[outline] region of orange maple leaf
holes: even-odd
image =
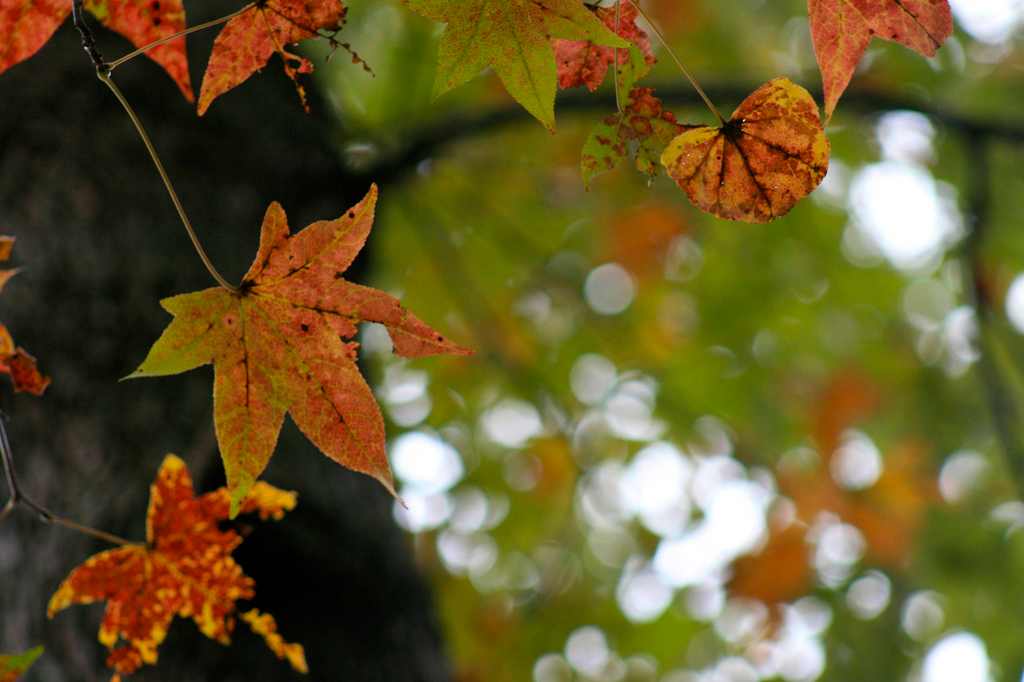
[[[314,68],[308,60],[287,51],[286,46],[307,39],[317,37],[321,30],[330,33],[336,32],[344,22],[346,8],[340,0],[259,0],[231,19],[217,36],[202,82],[198,106],[198,115],[203,115],[214,99],[237,86],[263,67],[275,52],[281,56],[285,72],[295,83],[304,108],[306,104],[304,88],[297,81],[298,74],[311,72]]]
[[[72,0],[0,0],[0,67],[0,73],[34,55],[49,39],[71,12]],[[184,7],[181,0],[85,0],[84,5],[103,25],[120,34],[139,48],[184,30],[186,23]],[[187,100],[191,102],[194,98],[190,81],[184,37],[180,37],[146,51],[147,56],[161,66],[175,82]]]
[[[401,306],[397,299],[381,291],[348,282],[342,276],[364,244],[372,227],[377,190],[374,185],[364,199],[337,220],[317,222],[290,236],[284,209],[275,202],[268,208],[263,223],[258,253],[237,294],[220,287],[164,299],[161,305],[175,317],[131,378],[175,374],[207,364],[214,363],[214,423],[232,500],[232,514],[269,461],[287,411],[299,428],[321,451],[341,465],[374,477],[392,491],[392,478],[385,451],[384,422],[379,407],[355,364],[357,344],[351,341],[361,320],[385,324],[397,353],[410,358],[442,353],[469,354],[468,350],[450,342]]]
[[[555,39],[553,43],[558,67],[558,84],[560,88],[567,89],[584,85],[592,92],[597,90],[605,78],[609,67],[615,63],[617,54],[619,67],[629,64],[631,57],[628,50],[601,45],[588,41]],[[635,7],[627,1],[617,7],[598,8],[594,11],[609,29],[633,43],[641,52],[646,68],[656,63],[647,34],[636,23],[638,13]]]
[[[948,0],[807,0],[811,32],[817,60],[823,77],[826,118],[830,118],[840,97],[847,87],[864,53],[873,37],[878,37],[905,45],[924,56],[932,57],[953,31],[953,20]]]
[[[4,325],[0,323],[0,372],[10,375],[15,392],[28,392],[38,396],[43,394],[51,379],[38,371],[35,358],[22,348],[17,347],[10,333]],[[0,263],[8,260],[13,249],[15,238],[8,236],[0,236]],[[0,291],[18,271],[17,269],[0,269]]]
[[[815,189],[825,176],[829,161],[829,143],[825,135],[816,103],[806,90],[785,78],[777,78],[761,86],[739,105],[729,121],[720,127],[700,126],[683,132],[668,145],[660,159],[668,173],[700,209],[722,218],[752,222],[767,222],[785,214],[801,199]]]
[[[125,546],[95,554],[70,573],[51,598],[47,611],[50,617],[70,605],[107,601],[105,616],[99,629],[99,641],[111,650],[106,663],[119,674],[131,674],[144,664],[156,664],[158,650],[174,617],[191,618],[205,636],[229,645],[238,601],[254,597],[254,582],[231,557],[243,539],[235,530],[219,528],[217,523],[228,518],[229,496],[225,487],[195,498],[191,477],[184,462],[174,455],[166,455],[151,489],[146,524],[146,545]],[[296,505],[296,495],[260,481],[241,504],[241,511],[277,520]],[[283,643],[270,616],[248,611],[243,617],[280,658],[287,658],[296,671],[307,672],[301,645]]]

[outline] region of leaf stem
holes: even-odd
[[[671,47],[650,16],[633,0],[625,0],[633,6],[642,17],[646,20],[655,36],[656,36],[684,76],[696,91],[712,114],[717,118],[720,124],[724,126],[727,122],[714,104],[697,81],[686,68]]]
[[[14,467],[12,450],[8,438],[4,418],[0,416],[0,455],[5,477],[10,493],[10,497],[0,512],[0,522],[10,515],[19,503],[36,512],[40,520],[46,523],[65,527],[75,531],[116,545],[127,546],[143,546],[143,543],[132,541],[110,533],[81,524],[71,519],[59,516],[31,499],[22,491],[18,482]]]
[[[613,73],[614,89],[616,108],[620,114],[622,111],[622,103],[619,79],[620,75],[619,54],[619,48],[615,47],[613,50]],[[621,7],[621,0],[617,0],[615,6],[614,32],[618,35],[620,29]]]
[[[250,2],[239,9],[225,16],[196,25],[159,39],[141,47],[115,60],[108,65],[108,70],[112,71],[124,63],[159,46],[178,38],[222,24],[241,14],[255,6],[255,3]]]
[[[109,69],[97,67],[97,76],[112,92],[127,113],[148,152],[184,227],[190,238],[201,260],[215,281],[229,292],[237,294],[239,289],[229,283],[219,272],[213,264],[202,245],[191,223],[155,148],[138,116],[127,100],[118,86],[112,80]]]

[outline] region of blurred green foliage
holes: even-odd
[[[560,115],[554,137],[523,113],[489,118],[514,106],[488,73],[433,103],[430,96],[438,28],[392,2],[353,0],[346,33],[375,76],[338,57],[316,73],[335,122],[338,153],[353,167],[371,175],[427,138],[434,153],[384,187],[372,247],[373,280],[478,355],[469,360],[402,361],[391,357],[381,334],[371,328],[362,339],[396,452],[408,431],[423,435],[418,447],[458,453],[447,478],[395,462],[410,511],[395,510],[425,571],[431,576],[460,680],[824,680],[957,679],[935,676],[939,642],[981,643],[991,679],[1021,679],[1023,507],[1008,459],[1024,457],[1024,442],[993,427],[993,408],[1010,424],[1019,423],[1024,343],[1004,311],[1009,287],[1024,266],[1019,145],[943,125],[940,115],[959,114],[981,123],[1018,123],[1022,54],[1019,39],[986,45],[959,26],[955,38],[931,62],[896,46],[876,42],[830,128],[834,166],[824,186],[785,218],[766,227],[731,224],[703,215],[664,177],[649,185],[628,167],[599,178],[588,193],[579,178],[579,151],[590,128],[607,112],[608,93]],[[687,65],[709,89],[738,83],[751,88],[779,74],[818,87],[803,2],[661,0],[645,3]],[[715,499],[730,484],[760,498],[758,521],[735,509],[737,534],[754,524],[754,540],[734,545]],[[971,206],[980,143],[990,169],[984,241],[973,243]],[[665,444],[682,476],[637,464],[654,442]],[[643,84],[678,89],[683,80],[660,49],[660,62]],[[762,552],[786,528],[796,528],[795,563]],[[921,113],[901,116],[860,97],[866,91],[918,104]],[[733,588],[734,559],[761,578],[755,595]],[[967,282],[981,278],[989,313],[978,316]],[[706,111],[677,108],[679,121],[706,122]],[[716,561],[699,554],[717,543],[726,548]],[[798,585],[798,595],[772,593],[787,580]],[[963,258],[968,245],[979,248],[976,262]],[[979,356],[996,371],[979,374]]]

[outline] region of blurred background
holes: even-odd
[[[700,214],[664,176],[651,183],[626,166],[582,187],[578,155],[591,126],[615,109],[612,91],[561,93],[556,136],[518,109],[491,74],[431,101],[438,28],[390,0],[351,0],[346,38],[374,75],[314,44],[313,116],[305,117],[276,62],[197,121],[156,66],[134,62],[117,76],[148,122],[212,255],[231,280],[244,272],[255,251],[260,216],[271,199],[283,201],[294,228],[342,213],[375,180],[382,185],[376,226],[353,278],[393,293],[445,335],[478,351],[473,358],[396,359],[383,327],[363,326],[360,356],[388,421],[390,455],[405,509],[368,479],[339,470],[287,426],[265,479],[300,491],[299,509],[277,525],[253,528],[239,559],[257,582],[257,605],[278,615],[284,637],[308,644],[312,679],[597,682],[1015,681],[1024,678],[1024,412],[1024,262],[1021,88],[1023,1],[953,0],[957,32],[933,61],[886,43],[874,42],[830,126],[833,160],[824,185],[782,220],[763,227],[728,223]],[[26,269],[4,292],[1,318],[55,379],[46,397],[9,399],[12,439],[25,487],[55,509],[121,534],[141,536],[148,483],[165,451],[182,452],[203,491],[223,482],[212,433],[209,369],[151,382],[114,383],[133,369],[167,320],[156,299],[209,284],[116,104],[94,83],[67,27],[42,54],[4,76],[0,161],[0,227],[17,235],[16,263]],[[729,110],[761,83],[783,74],[813,90],[819,86],[803,1],[651,0],[643,4],[721,109]],[[0,647],[10,651],[43,642],[49,649],[28,679],[102,679],[102,649],[93,639],[101,609],[80,607],[47,622],[42,607],[62,576],[99,545],[20,516],[0,526]],[[246,632],[226,651],[180,622],[161,651],[161,664],[138,679],[254,679],[294,679]],[[659,64],[646,80],[685,123],[708,123],[708,116],[658,45]],[[196,81],[213,36],[189,45]],[[232,9],[222,3],[188,9],[193,24]],[[111,56],[125,50],[119,38],[103,35]]]

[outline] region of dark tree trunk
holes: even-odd
[[[0,76],[0,232],[17,235],[14,263],[25,268],[0,296],[0,319],[55,379],[44,398],[3,398],[19,473],[26,491],[59,513],[127,537],[142,538],[149,485],[165,452],[178,452],[189,464],[200,492],[224,483],[213,434],[210,367],[166,379],[117,382],[134,369],[170,318],[156,303],[162,297],[211,286],[132,127],[114,98],[96,79],[70,25],[63,26],[39,55]],[[451,678],[428,588],[414,566],[408,542],[392,521],[390,497],[372,479],[345,471],[320,454],[289,424],[285,428],[265,480],[300,492],[299,507],[279,523],[241,523],[252,531],[236,556],[257,582],[256,607],[276,615],[283,636],[306,645],[313,680],[442,682]],[[138,59],[117,70],[116,77],[150,132],[212,258],[229,280],[237,281],[255,254],[262,215],[270,200],[283,202],[294,230],[316,219],[336,217],[366,192],[365,180],[346,177],[327,138],[326,107],[314,101],[314,116],[305,116],[276,59],[243,87],[217,101],[203,120],[181,99],[171,81],[148,59]],[[106,680],[103,648],[96,640],[102,606],[72,607],[48,622],[45,611],[49,596],[72,567],[106,546],[61,528],[45,526],[21,508],[0,526],[0,651],[44,643],[48,649],[28,680]],[[178,620],[161,649],[159,665],[136,675],[139,680],[255,680],[300,679],[242,625],[230,649],[203,638],[192,623]],[[196,88],[212,34],[189,42]],[[126,52],[127,43],[98,28],[101,47],[109,57]],[[214,7],[188,7],[192,24],[231,9],[217,2]]]

